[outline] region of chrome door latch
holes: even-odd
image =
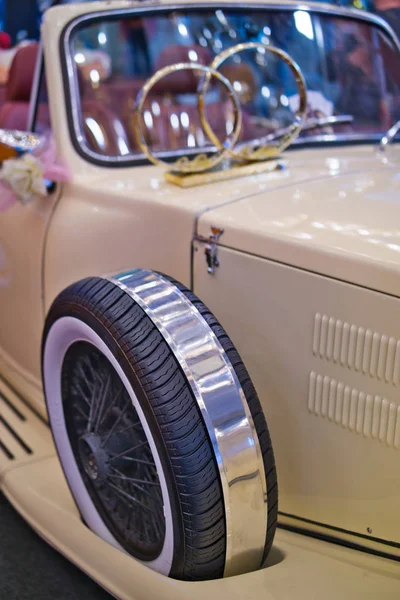
[[[211,229],[211,233],[208,239],[205,248],[205,253],[207,268],[209,274],[214,274],[215,268],[219,268],[218,249],[218,242],[220,238],[224,232],[224,228],[213,227],[212,225]]]

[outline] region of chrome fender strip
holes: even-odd
[[[146,270],[138,269],[107,278],[136,301],[160,331],[176,357],[191,387],[208,431],[219,470],[225,507],[227,543],[224,576],[230,576],[258,569],[261,563],[267,527],[267,499],[265,474],[261,450],[253,421],[244,394],[232,365],[216,336],[200,313],[177,287],[159,274]]]

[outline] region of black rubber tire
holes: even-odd
[[[44,341],[53,324],[60,318],[66,316],[74,317],[86,323],[101,337],[118,361],[138,397],[160,457],[171,503],[174,533],[174,556],[169,576],[186,580],[202,580],[222,577],[224,572],[226,536],[223,497],[217,466],[206,428],[191,389],[175,357],[160,332],[138,304],[129,296],[110,281],[100,278],[88,278],[70,286],[59,295],[52,305],[45,323]],[[254,420],[262,451],[267,482],[268,508],[268,528],[266,536],[264,557],[268,554],[275,533],[277,514],[277,485],[274,458],[267,426],[255,389],[239,356],[226,333],[215,318],[193,293],[177,282],[173,282],[197,308],[213,330],[230,359],[242,387]]]

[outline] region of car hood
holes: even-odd
[[[376,290],[400,296],[400,149],[393,146],[383,158],[372,146],[353,146],[345,148],[291,151],[286,153],[287,169],[272,175],[257,176],[259,189],[252,188],[247,197],[204,211],[197,222],[197,235],[200,239],[209,236],[211,225],[225,229],[219,243],[227,247],[367,287]]]

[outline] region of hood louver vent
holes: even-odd
[[[332,361],[351,370],[357,371],[395,386],[400,386],[400,340],[382,334],[368,329],[318,313],[315,315],[313,341],[313,354],[328,361]]]
[[[385,398],[360,391],[330,377],[310,372],[308,410],[315,415],[323,417],[349,430],[380,441],[390,447],[400,449],[400,407]]]

